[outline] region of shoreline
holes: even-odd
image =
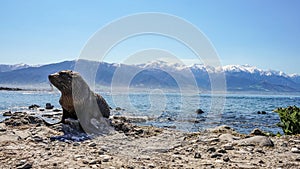
[[[273,137],[264,136],[258,129],[251,134],[241,134],[226,126],[221,126],[201,132],[187,133],[169,129],[164,129],[153,127],[137,126],[132,124],[124,117],[116,117],[111,119],[114,127],[116,131],[112,134],[104,136],[100,136],[80,141],[66,140],[62,141],[50,139],[56,136],[61,136],[66,135],[66,125],[58,124],[51,126],[47,126],[43,121],[38,118],[34,118],[25,113],[14,113],[10,118],[0,123],[0,152],[1,156],[0,168],[297,168],[300,164],[300,135]]]

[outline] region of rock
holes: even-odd
[[[265,152],[261,149],[257,149],[254,151],[262,154],[265,154]]]
[[[257,111],[257,114],[261,114],[261,111]]]
[[[106,155],[100,155],[100,158],[102,158],[102,162],[110,162],[108,161],[112,158],[110,156]]]
[[[211,138],[204,141],[207,142],[211,142],[209,143],[214,142],[219,142],[221,140],[218,138]]]
[[[13,132],[20,138],[23,139],[28,139],[26,138],[30,137],[30,133],[27,131],[21,131],[17,130]]]
[[[224,154],[228,152],[227,151],[223,149],[216,150],[218,151],[216,152],[220,153]]]
[[[247,169],[256,169],[259,167],[252,165],[248,164],[238,163],[237,166],[238,168]]]
[[[300,152],[299,148],[293,147],[291,150],[292,153],[300,153]]]
[[[260,129],[256,128],[255,129],[251,131],[249,135],[256,135],[265,136],[264,131],[263,133]]]
[[[39,136],[34,136],[32,137],[34,141],[38,142],[42,142],[43,140],[44,139]]]
[[[205,113],[202,109],[198,109],[195,111],[197,114],[201,114]]]
[[[261,114],[267,114],[266,111],[262,111]]]
[[[0,132],[3,132],[7,131],[7,130],[4,123],[0,123]]]
[[[222,146],[224,147],[223,148],[226,150],[234,150],[234,148],[232,144],[226,144]]]
[[[221,134],[219,137],[220,141],[223,142],[232,142],[232,141],[240,139],[239,137],[236,137],[231,134]]]
[[[212,154],[211,157],[212,158],[218,158],[224,156],[222,154],[214,153],[216,154]]]
[[[208,149],[207,152],[211,153],[216,152],[216,148],[212,147]]]
[[[51,118],[55,115],[52,114],[43,114],[42,117]]]
[[[157,167],[153,164],[148,164],[148,168],[154,168]]]
[[[194,158],[198,158],[197,159],[201,158],[201,154],[198,152],[196,152],[194,156]]]
[[[221,126],[219,126],[215,128],[211,129],[209,129],[210,132],[217,133],[231,133],[235,131],[228,126],[224,125]]]
[[[224,162],[229,162],[230,160],[231,159],[227,156],[226,155],[223,159]]]
[[[7,111],[9,112],[5,112],[4,111],[3,116],[12,116],[12,115],[11,111]]]
[[[89,162],[89,165],[100,164],[101,164],[101,161],[99,160],[93,160]]]
[[[80,143],[76,142],[72,144],[74,145],[72,146],[80,146]]]
[[[54,106],[50,104],[52,103],[46,103],[46,105],[45,109],[53,109],[54,107]]]
[[[40,106],[36,104],[33,104],[29,106],[28,109],[36,109],[40,107]]]
[[[115,109],[116,111],[120,111],[123,110],[119,107],[116,107]]]
[[[17,167],[17,169],[31,169],[32,168],[32,164],[28,163],[25,164]]]
[[[273,147],[274,145],[274,144],[271,139],[265,136],[254,136],[252,137],[240,140],[237,140],[232,143],[235,144],[236,144],[240,146],[253,146],[257,145],[262,146],[268,146]]]
[[[45,109],[41,108],[40,107],[39,111],[45,111]]]
[[[97,145],[97,144],[93,142],[94,143],[89,144],[89,147],[96,147]]]
[[[63,110],[57,109],[53,109],[53,112],[61,112]]]

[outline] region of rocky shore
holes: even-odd
[[[93,138],[87,137],[70,131],[67,125],[59,124],[49,126],[44,120],[24,112],[18,112],[12,113],[10,117],[0,123],[0,168],[16,168],[20,169],[39,168],[151,168],[299,168],[300,164],[300,136],[276,136],[270,137],[266,136],[258,129],[253,130],[249,135],[241,134],[226,126],[222,126],[212,129],[200,132],[192,133],[186,133],[174,130],[132,125],[126,117],[112,117],[111,120],[116,132],[110,135]]]

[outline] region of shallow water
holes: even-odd
[[[259,128],[265,131],[275,133],[283,131],[275,125],[280,121],[278,115],[272,111],[278,107],[285,107],[291,105],[300,106],[300,96],[274,95],[247,95],[241,94],[215,95],[183,94],[154,92],[150,93],[143,92],[128,94],[122,93],[113,94],[109,93],[100,93],[107,101],[111,108],[120,107],[126,110],[114,111],[111,113],[115,115],[132,116],[147,116],[151,120],[137,123],[140,125],[151,125],[161,127],[175,128],[180,130],[192,132],[221,125],[227,125],[232,127],[242,133],[248,133],[255,128]],[[28,105],[37,104],[44,108],[46,103],[51,103],[56,108],[60,108],[58,101],[60,96],[60,92],[32,91],[28,92],[22,91],[0,91],[0,111],[4,112],[9,110],[13,112],[18,111],[28,111]],[[205,113],[199,115],[194,112],[200,107]],[[257,114],[257,111],[266,111],[268,114]],[[5,118],[0,114],[0,121]]]

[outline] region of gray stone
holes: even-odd
[[[225,133],[235,131],[228,126],[224,125],[223,125],[221,126],[215,127],[217,128],[210,129],[211,132],[218,133]]]
[[[212,138],[205,140],[205,142],[219,142],[221,140],[218,138]]]
[[[295,147],[291,149],[291,152],[294,153],[300,153],[300,150],[297,148]]]
[[[257,145],[262,146],[268,146],[273,147],[274,145],[274,144],[271,139],[265,136],[254,136],[252,137],[240,140],[237,140],[232,143],[235,144],[236,144],[240,146],[253,146]]]
[[[232,141],[240,139],[239,137],[236,137],[231,134],[221,134],[219,137],[220,141],[223,142],[232,142]]]
[[[227,151],[222,149],[217,150],[218,153],[222,153],[223,154],[227,153]]]
[[[232,144],[226,144],[222,146],[224,147],[223,148],[226,150],[234,150],[234,148]]]
[[[89,144],[89,147],[96,147],[98,145],[96,143],[93,143]]]
[[[214,153],[216,154],[212,154],[211,157],[212,158],[218,158],[224,156],[222,154]]]
[[[72,144],[74,145],[72,146],[80,146],[80,143],[76,142]]]
[[[264,131],[263,133],[260,129],[257,128],[253,129],[250,133],[250,135],[256,135],[265,136]]]
[[[106,155],[100,155],[101,159],[102,157],[102,162],[110,162],[108,161],[112,158],[110,156]]]
[[[216,148],[212,147],[208,149],[207,148],[207,152],[211,153],[216,152]]]
[[[22,139],[28,139],[26,138],[30,137],[30,133],[27,131],[23,131],[15,130],[14,133]]]
[[[31,169],[32,168],[32,164],[28,163],[25,164],[17,167],[17,169]]]
[[[9,112],[5,112],[4,111],[3,116],[12,116],[12,115],[11,111],[7,111]]]
[[[227,156],[226,155],[223,159],[224,162],[229,162],[230,160],[231,159]]]
[[[201,158],[201,154],[198,152],[196,152],[194,156],[194,158],[198,158],[197,159]]]

